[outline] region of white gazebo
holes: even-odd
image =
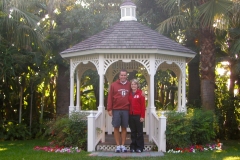
[[[164,130],[164,125],[158,124],[159,119],[156,117],[154,101],[154,76],[159,69],[163,70],[170,69],[177,75],[178,81],[178,102],[177,111],[186,112],[186,63],[194,57],[196,53],[189,49],[149,28],[137,22],[136,13],[136,5],[129,0],[127,0],[120,6],[121,12],[121,17],[120,22],[105,30],[87,39],[60,53],[62,57],[70,60],[70,98],[69,113],[81,110],[80,97],[80,80],[83,73],[88,69],[97,70],[99,77],[99,98],[98,111],[89,115],[88,128],[88,150],[93,151],[97,143],[105,140],[105,134],[100,134],[106,132],[110,134],[113,132],[110,123],[104,121],[109,117],[105,114],[104,97],[104,78],[106,78],[109,84],[111,83],[120,70],[124,68],[130,72],[141,68],[148,84],[148,100],[146,124],[145,131],[149,136],[149,140],[153,140],[158,146],[159,150],[163,151],[166,150],[166,139],[165,142],[165,146],[159,143],[164,143],[164,132],[160,129]],[[74,91],[76,88],[76,105],[74,105]],[[75,75],[77,75],[77,81],[74,80]],[[101,130],[101,133],[96,131],[96,129]],[[155,131],[157,127],[160,131]],[[153,126],[155,125],[160,125],[160,127]],[[154,117],[157,119],[155,123]],[[163,135],[159,135],[161,131]],[[164,121],[164,116],[161,117]]]

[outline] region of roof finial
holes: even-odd
[[[120,7],[121,11],[121,17],[120,21],[137,21],[136,16],[136,5],[130,0],[124,0],[126,1],[122,4],[121,5]]]

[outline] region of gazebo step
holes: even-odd
[[[109,151],[114,152],[116,147],[116,145],[112,144],[111,146],[110,144],[106,145],[98,144],[96,148],[96,151]],[[146,146],[145,144],[144,151],[153,151],[156,147],[156,145],[154,144],[150,145],[152,144],[147,144]],[[125,145],[125,146],[129,152],[130,149],[130,145]]]
[[[115,140],[113,135],[109,135],[107,133],[105,136],[105,142],[100,142],[96,147],[96,151],[113,151],[114,153],[116,146]],[[152,151],[156,149],[156,145],[154,143],[150,142],[149,143],[148,135],[144,135],[144,145],[145,143],[144,151]],[[126,150],[130,150],[130,144],[131,142],[130,135],[128,132],[126,139],[125,146],[128,149]]]

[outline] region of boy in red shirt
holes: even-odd
[[[117,146],[115,150],[115,152],[119,153],[120,152],[127,152],[127,150],[125,146],[124,146],[126,138],[127,132],[126,128],[128,127],[129,113],[129,103],[128,98],[130,90],[130,83],[127,79],[127,71],[125,70],[121,70],[119,74],[119,80],[116,81],[111,84],[110,89],[108,93],[108,99],[107,108],[109,116],[112,116],[112,124],[114,128],[114,136]],[[119,130],[121,126],[121,136]],[[120,142],[120,135],[121,137],[121,145]]]

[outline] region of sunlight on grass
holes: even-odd
[[[219,153],[223,152],[221,151],[223,150],[217,150],[214,152]]]
[[[7,150],[7,148],[0,148],[0,152],[3,151]]]
[[[222,160],[239,160],[240,158],[240,157],[236,157],[230,156],[231,157],[227,157]]]
[[[14,146],[16,144],[14,143],[11,143],[7,145],[11,146]]]

